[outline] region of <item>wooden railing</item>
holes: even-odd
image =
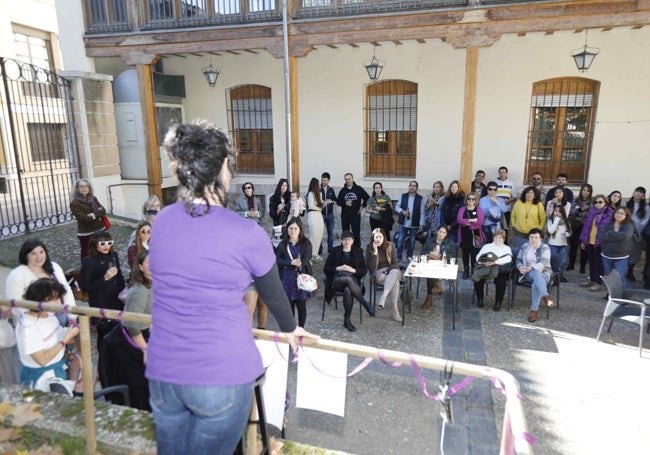
[[[488,380],[501,389],[505,397],[499,455],[526,455],[533,453],[529,440],[520,395],[518,382],[511,374],[503,370],[453,361],[453,373],[457,376],[468,376]],[[84,389],[84,405],[87,447],[85,453],[92,454],[96,453],[97,444],[95,426],[93,389],[94,383],[91,353],[90,317],[98,317],[151,324],[151,315],[83,307],[72,307],[67,309],[68,313],[78,315],[83,369],[82,373]],[[322,339],[316,340],[305,339],[302,344],[307,347],[345,353],[363,358],[370,358],[387,362],[398,362],[405,365],[415,362],[420,369],[444,371],[451,365],[448,360],[418,355],[412,355],[396,351],[382,350],[372,347]],[[0,305],[54,312],[60,312],[62,308],[60,304],[52,304],[27,301],[12,301],[0,299]],[[256,339],[286,343],[286,337],[281,332],[277,337],[273,332],[254,329],[253,333]]]
[[[147,30],[252,23],[258,23],[281,20],[282,10],[281,0],[82,0],[86,18],[86,30],[87,34],[104,33],[114,33]],[[423,10],[457,8],[469,8],[480,5],[481,1],[465,0],[286,0],[290,19],[324,18],[368,14],[384,14],[416,10]],[[487,0],[486,3],[508,3],[508,0]]]

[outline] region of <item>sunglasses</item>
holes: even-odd
[[[244,187],[244,190],[252,189],[252,187],[251,186],[248,186]]]
[[[605,201],[599,200],[600,201],[595,201],[594,204],[605,204]]]
[[[467,198],[468,201],[476,200],[476,198],[472,197]]]
[[[536,181],[540,181],[543,179],[539,178],[534,178],[531,180]]]
[[[149,230],[145,229],[143,229],[139,231],[142,234],[150,234],[151,232],[150,228]]]
[[[497,188],[491,187],[487,189],[489,190],[487,191],[497,191]]]
[[[100,241],[98,242],[99,246],[104,247],[104,246],[108,246],[110,247],[114,245],[114,241],[113,240],[109,240],[107,241]]]

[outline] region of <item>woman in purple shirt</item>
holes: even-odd
[[[172,126],[164,140],[180,184],[178,201],[158,213],[150,247],[150,266],[154,280],[152,319],[154,327],[148,344],[146,373],[150,386],[150,400],[155,425],[158,454],[232,454],[244,430],[250,411],[255,379],[264,373],[260,355],[253,338],[247,308],[241,299],[253,279],[260,295],[266,303],[294,349],[296,336],[315,337],[296,325],[280,281],[272,246],[267,235],[255,221],[245,219],[224,207],[235,164],[236,151],[225,132],[205,122]]]

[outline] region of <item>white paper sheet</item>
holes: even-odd
[[[337,415],[343,417],[345,409],[347,362],[347,354],[312,348],[304,348],[304,352],[300,352],[297,371],[296,407],[310,409]]]
[[[276,346],[276,342],[263,340],[256,340],[256,343],[262,357],[263,363],[266,369],[265,381],[262,388],[266,422],[274,426],[279,429],[283,428],[285,402],[287,386],[288,363],[289,353],[289,346],[284,343],[280,343]],[[278,354],[278,347],[283,355]]]

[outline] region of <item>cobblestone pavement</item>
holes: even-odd
[[[646,339],[643,359],[638,356],[638,331],[635,326],[615,323],[612,333],[604,335],[604,342],[596,343],[595,339],[604,307],[603,292],[593,293],[578,286],[585,276],[575,272],[567,272],[569,282],[561,285],[560,309],[551,309],[549,320],[542,311],[536,324],[527,323],[530,294],[528,289],[518,288],[513,310],[492,311],[493,286],[487,296],[485,309],[479,309],[471,304],[471,280],[459,280],[459,307],[454,331],[451,326],[451,307],[436,296],[433,306],[425,310],[418,308],[424,297],[425,282],[404,326],[391,320],[386,309],[371,319],[365,313],[360,323],[357,305],[352,315],[358,331],[350,334],[342,326],[342,307],[326,306],[325,317],[322,322],[322,289],[308,303],[307,329],[328,339],[468,362],[507,370],[519,379],[529,432],[538,440],[533,449],[536,454],[644,453],[643,413],[650,401],[643,392],[637,394],[633,384],[643,383],[650,375],[650,340]],[[360,454],[386,454],[439,453],[440,424],[436,405],[425,397],[409,366],[393,368],[375,361],[348,381],[345,419],[295,407],[294,400],[287,415],[287,438],[299,442]],[[454,422],[446,427],[444,450],[446,454],[494,454],[498,452],[504,403],[503,397],[486,381],[477,380],[453,397]],[[33,233],[46,243],[53,259],[65,269],[78,266],[78,246],[73,223]],[[18,250],[26,236],[0,240],[0,265],[11,268],[16,264]],[[112,219],[117,248],[126,265],[126,242],[134,224]],[[428,391],[436,391],[440,379],[438,373],[425,372]],[[291,366],[289,394],[295,399],[295,366]],[[362,359],[349,357],[350,372]],[[315,274],[322,277],[322,264],[315,264]],[[369,230],[364,220],[364,246],[368,239]],[[267,329],[276,329],[275,322],[271,317]],[[455,375],[452,382],[459,382],[462,378]]]

